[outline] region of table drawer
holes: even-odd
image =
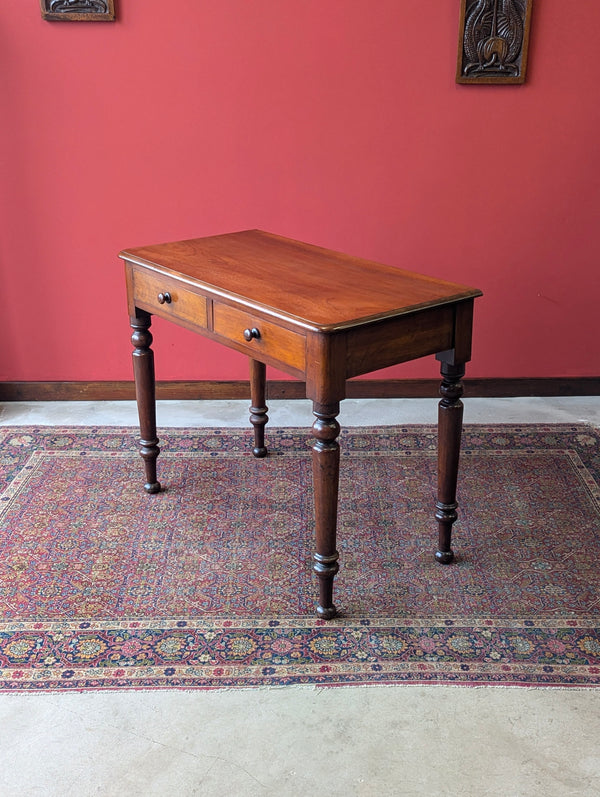
[[[207,328],[207,298],[182,287],[180,283],[170,278],[134,269],[133,274],[133,289],[135,303],[141,305],[150,312],[166,318],[176,318],[200,327]]]
[[[305,371],[306,353],[306,341],[304,335],[292,331],[245,311],[225,305],[215,303],[213,309],[213,328],[215,333],[224,337],[241,347],[247,352],[249,356],[263,354],[301,371]]]

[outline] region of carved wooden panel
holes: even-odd
[[[114,0],[40,0],[42,16],[45,20],[66,21],[115,21]]]
[[[461,0],[461,9],[458,60],[456,82],[461,83],[496,83],[507,84],[524,82],[526,74],[530,23],[533,0]]]

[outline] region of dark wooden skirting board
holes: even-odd
[[[0,382],[0,401],[134,400],[135,396],[134,381],[92,381],[50,382],[34,381],[30,382]],[[600,395],[600,377],[581,377],[577,378],[565,378],[465,379],[465,396],[470,397],[548,397],[553,396]],[[156,382],[157,399],[186,400],[213,400],[250,399],[249,381],[180,381]],[[440,382],[436,379],[381,380],[375,379],[348,380],[347,389],[347,398],[437,398]],[[267,399],[305,399],[305,387],[303,382],[282,380],[267,381]]]

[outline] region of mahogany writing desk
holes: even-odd
[[[267,363],[306,381],[306,396],[312,400],[314,416],[312,457],[316,531],[315,571],[319,579],[318,615],[326,619],[334,618],[333,579],[338,570],[336,543],[339,468],[338,415],[348,378],[434,353],[441,362],[442,381],[438,423],[438,497],[435,516],[439,524],[438,562],[452,562],[451,531],[457,516],[456,489],[462,421],[461,382],[471,349],[473,303],[478,290],[367,261],[256,230],[130,249],[119,254],[125,260],[129,313],[131,317],[134,371],[141,432],[141,454],[145,463],[147,492],[159,492],[155,465],[159,451],[156,431],[154,366],[150,328],[152,313],[246,354],[250,357],[251,421],[254,427],[254,456],[265,456],[264,429],[268,417],[265,402],[265,372]]]

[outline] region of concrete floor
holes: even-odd
[[[333,796],[448,795],[466,797],[593,796],[600,794],[600,690],[397,686],[318,689],[303,687],[202,692],[119,692],[72,694],[0,695],[0,795],[59,797],[166,795],[177,797],[192,795],[235,797],[276,795],[298,797],[321,793]],[[600,397],[540,399],[466,400],[466,422],[588,422],[600,427]],[[0,425],[35,424],[136,425],[135,407],[130,403],[0,403]],[[347,400],[339,420],[346,425],[435,422],[435,400]],[[159,402],[159,425],[167,426],[246,425],[248,402]],[[272,425],[309,425],[312,420],[307,402],[273,402],[270,414]]]
[[[465,399],[464,423],[519,423],[526,422],[549,423],[590,423],[600,427],[600,397],[554,397],[550,398],[507,398],[493,399],[473,398]],[[136,426],[138,422],[135,402],[80,402],[24,402],[0,403],[0,425],[97,425]],[[341,405],[339,424],[352,426],[387,425],[410,423],[435,423],[437,419],[437,399],[346,399]],[[210,427],[228,426],[237,427],[248,426],[248,401],[157,401],[157,419],[159,425],[175,427],[197,426]],[[309,400],[274,400],[269,403],[269,423],[273,426],[310,426],[314,420]]]

